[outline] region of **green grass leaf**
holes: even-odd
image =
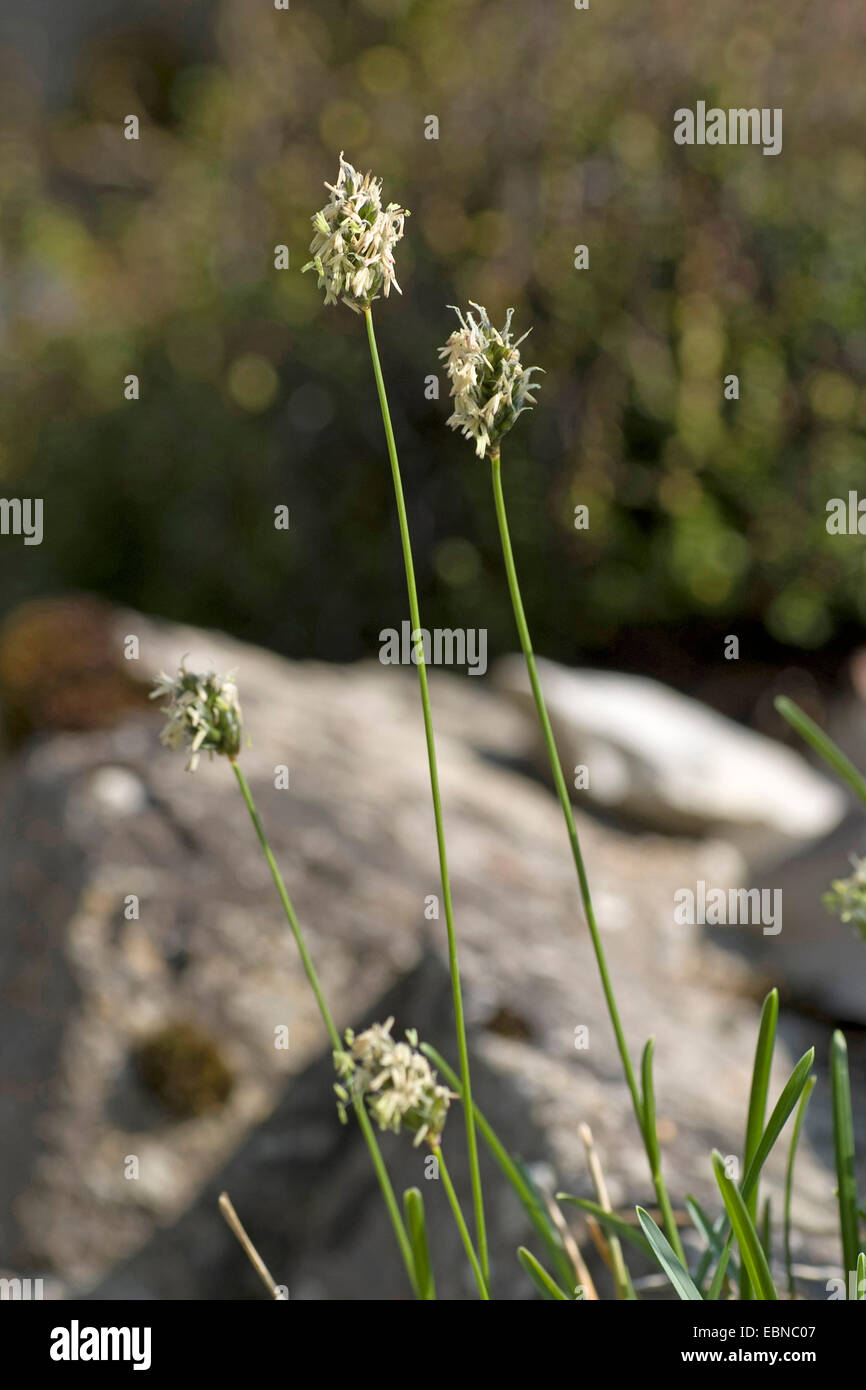
[[[652,1254],[652,1249],[639,1228],[615,1213],[609,1212],[596,1201],[577,1197],[566,1193],[556,1193],[557,1200],[569,1203],[592,1215],[598,1222],[600,1226],[610,1234],[627,1241],[644,1255],[648,1256]]]
[[[571,1301],[567,1295],[529,1250],[521,1246],[517,1252],[519,1261],[537,1288],[546,1299],[553,1301]]]
[[[757,1185],[761,1170],[784,1127],[806,1084],[814,1061],[814,1048],[810,1048],[796,1064],[770,1116],[743,1182],[742,1189],[744,1199],[747,1203]]]
[[[850,786],[861,800],[866,802],[866,780],[833,740],[802,710],[789,697],[779,696],[774,701],[776,710],[832,769],[844,781]]]
[[[720,1259],[724,1250],[725,1243],[719,1229],[693,1196],[687,1195],[685,1199],[685,1206],[693,1224],[704,1240],[707,1248],[703,1269],[700,1264],[694,1280],[700,1285],[713,1258]],[[727,1260],[731,1266],[734,1277],[739,1277],[739,1261],[730,1253]]]
[[[808,1103],[817,1081],[814,1076],[810,1076],[801,1094],[790,1143],[786,1172],[783,1225],[785,1258],[789,1296],[794,1299],[796,1292],[796,1287],[793,1271],[791,1251],[791,1206],[795,1161],[801,1131]]]
[[[756,1299],[765,1301],[778,1299],[766,1257],[743,1195],[733,1179],[726,1177],[723,1157],[714,1149],[712,1157],[714,1171],[732,1229],[740,1250],[741,1265],[745,1266]]]
[[[806,1084],[814,1061],[814,1048],[810,1048],[796,1064],[772,1112],[750,1166],[743,1181],[742,1188],[743,1199],[747,1203],[758,1180],[761,1170],[784,1127]],[[722,1256],[717,1266],[707,1299],[719,1298],[727,1266],[730,1243],[729,1238]],[[716,1227],[720,1235],[724,1235],[729,1224],[725,1217]],[[703,1278],[703,1274],[699,1272],[699,1279]]]
[[[778,990],[774,989],[768,993],[763,1003],[751,1083],[744,1151],[744,1171],[748,1171],[761,1139],[766,1119],[766,1108],[779,1008]],[[746,1301],[751,1297],[748,1271],[741,1267],[740,1284],[740,1298]],[[747,1203],[750,1216],[755,1219],[757,1214],[759,1198],[758,1181]]]
[[[772,1210],[771,1199],[768,1195],[763,1205],[760,1238],[768,1263],[772,1264]]]
[[[841,1237],[846,1280],[857,1264],[859,1252],[859,1227],[853,1122],[846,1038],[839,1030],[834,1033],[831,1045],[830,1066],[834,1146]]]
[[[665,1236],[653,1219],[642,1207],[637,1206],[636,1210],[641,1227],[659,1264],[674,1287],[680,1299],[684,1301],[702,1301],[702,1295],[676,1254]]]
[[[866,1254],[862,1251],[858,1254],[857,1271],[857,1299],[860,1301],[866,1301]]]
[[[658,1139],[653,1074],[654,1038],[650,1036],[643,1050],[641,1065],[641,1081],[642,1093],[641,1100],[644,1141],[652,1173],[660,1210],[667,1235],[679,1263],[685,1265],[685,1255],[662,1174],[660,1145]]]
[[[657,1167],[660,1161],[660,1146],[658,1140],[653,1075],[654,1038],[650,1037],[647,1042],[642,1053],[641,1067],[642,1105],[647,1148],[653,1170]]]
[[[419,1189],[414,1187],[404,1190],[403,1199],[405,1221],[413,1256],[419,1298],[423,1300],[435,1300],[436,1296],[434,1278],[427,1237],[423,1198]]]

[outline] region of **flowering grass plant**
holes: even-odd
[[[706,1158],[719,1193],[715,1215],[684,1192],[675,1207],[663,1174],[655,1104],[654,1043],[649,1037],[637,1066],[629,1051],[594,909],[588,873],[536,663],[509,528],[503,483],[502,443],[521,415],[537,404],[536,366],[524,366],[520,349],[528,334],[514,340],[510,308],[500,330],[482,305],[471,303],[439,352],[451,385],[451,425],[472,443],[477,459],[488,460],[504,572],[528,677],[573,860],[579,893],[624,1076],[631,1098],[637,1135],[645,1152],[655,1214],[636,1204],[633,1215],[612,1209],[598,1153],[586,1125],[581,1130],[597,1199],[544,1194],[509,1152],[474,1101],[431,703],[422,640],[413,636],[441,880],[458,1067],[410,1030],[402,1041],[392,1038],[393,1018],[340,1036],[323,994],[306,942],[240,765],[244,728],[234,680],[179,669],[175,677],[162,675],[153,694],[165,700],[164,744],[189,751],[188,769],[194,771],[202,751],[229,761],[270,870],[333,1052],[339,1118],[360,1123],[412,1290],[420,1300],[436,1298],[423,1201],[417,1188],[406,1191],[400,1211],[374,1130],[409,1133],[433,1155],[481,1300],[496,1294],[496,1271],[490,1267],[478,1137],[511,1185],[539,1242],[539,1254],[521,1246],[515,1256],[540,1295],[554,1302],[599,1295],[562,1208],[576,1207],[592,1220],[619,1299],[638,1296],[629,1265],[636,1253],[662,1270],[673,1296],[688,1300],[793,1298],[799,1294],[791,1257],[791,1206],[797,1148],[814,1082],[812,1048],[799,1059],[776,1098],[769,1093],[780,1005],[775,989],[764,999],[746,1111],[740,1172],[715,1151]],[[382,200],[382,182],[370,173],[362,175],[342,157],[326,204],[314,214],[309,269],[315,271],[327,305],[343,304],[364,317],[391,473],[413,635],[422,631],[408,518],[394,434],[373,324],[372,304],[396,288],[395,247],[403,235],[407,210]],[[866,1256],[862,1247],[846,1042],[839,1031],[833,1037],[830,1066],[841,1262],[847,1296],[866,1297]],[[782,1223],[784,1282],[780,1276],[769,1206],[760,1199],[761,1172],[792,1115]],[[462,1108],[475,1230],[471,1233],[445,1162],[443,1135],[454,1104]],[[866,802],[866,780],[791,701],[781,701],[780,711]],[[861,926],[865,893],[859,868],[853,879],[833,887],[842,915]],[[276,1287],[226,1197],[223,1212],[270,1292]],[[699,1254],[688,1257],[681,1232],[690,1223]]]

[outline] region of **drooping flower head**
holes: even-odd
[[[150,694],[151,699],[168,699],[162,708],[168,719],[160,734],[161,742],[169,748],[176,749],[186,746],[190,751],[187,769],[195,772],[202,751],[224,755],[233,761],[240,751],[242,740],[242,717],[237,688],[230,676],[225,678],[212,673],[201,675],[189,672],[182,662],[175,678],[162,673],[156,678],[156,687]]]
[[[391,285],[402,294],[395,277],[394,248],[403,235],[406,210],[393,202],[382,208],[382,182],[369,172],[363,176],[346,161],[341,151],[339,172],[335,185],[325,184],[331,194],[329,202],[311,218],[316,230],[310,248],[312,259],[302,268],[317,270],[319,287],[325,288],[325,304],[335,304],[340,300],[357,312],[362,312],[381,294],[388,298]]]
[[[523,368],[518,348],[528,334],[513,342],[510,328],[513,310],[509,308],[502,331],[494,328],[484,307],[469,301],[477,313],[477,319],[469,311],[465,315],[453,305],[460,323],[438,354],[446,361],[454,410],[447,422],[449,426],[475,441],[476,454],[481,458],[510,430],[520,413],[536,403],[530,392],[538,387],[531,379],[533,373],[542,369],[535,367]]]
[[[334,1051],[334,1064],[342,1083],[335,1086],[341,1120],[346,1118],[346,1105],[354,1098],[362,1100],[381,1129],[397,1133],[404,1127],[415,1131],[415,1146],[425,1140],[435,1147],[439,1142],[453,1093],[437,1082],[437,1075],[424,1055],[417,1050],[418,1036],[414,1030],[406,1030],[406,1042],[395,1041],[390,1034],[395,1020],[391,1017],[383,1024],[375,1024],[356,1037],[351,1029],[345,1032],[346,1050]]]

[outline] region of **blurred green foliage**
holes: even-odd
[[[489,627],[492,650],[514,645],[485,466],[444,425],[448,401],[425,399],[425,380],[454,321],[446,305],[479,299],[499,322],[514,304],[516,332],[535,325],[523,353],[545,368],[538,406],[507,439],[502,458],[518,558],[538,647],[564,658],[611,644],[622,631],[689,621],[761,624],[774,641],[814,649],[866,617],[863,541],[825,532],[825,503],[866,480],[866,278],[863,48],[866,14],[845,3],[630,3],[526,5],[522,0],[323,0],[277,12],[258,0],[224,0],[194,11],[205,23],[182,39],[167,19],[140,29],[122,21],[80,48],[75,101],[51,111],[22,63],[5,51],[0,118],[0,233],[3,259],[0,358],[0,491],[45,499],[45,543],[28,549],[8,536],[0,544],[3,607],[32,594],[84,588],[174,617],[223,627],[297,655],[349,658],[376,650],[378,631],[405,616],[390,483],[361,318],[323,305],[313,277],[298,273],[339,152],[385,177],[385,194],[413,211],[397,256],[402,295],[377,306],[376,322],[405,476],[427,624]],[[752,147],[676,147],[672,112],[696,103],[784,108],[784,150],[775,159]],[[274,506],[290,506],[290,532],[274,530]],[[141,400],[124,400],[124,376],[140,376]],[[140,115],[141,139],[123,139],[123,118]],[[739,375],[740,401],[724,400],[725,374]],[[590,530],[574,530],[575,505],[590,506]],[[274,269],[276,245],[290,247],[291,269]],[[574,269],[575,245],[589,246],[589,270]],[[423,138],[429,114],[439,117],[439,140]]]

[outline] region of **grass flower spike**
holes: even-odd
[[[382,181],[368,172],[363,176],[346,161],[341,151],[339,172],[335,185],[325,184],[331,194],[329,201],[312,219],[315,232],[310,248],[311,260],[302,270],[316,269],[319,286],[325,288],[325,305],[341,301],[360,314],[381,294],[387,299],[391,286],[402,293],[395,277],[394,248],[403,235],[406,210],[393,202],[382,208]]]
[[[536,403],[530,391],[537,387],[530,378],[540,367],[523,367],[518,349],[528,333],[513,343],[510,328],[513,310],[509,308],[502,331],[494,328],[484,307],[471,302],[479,319],[454,307],[461,323],[438,353],[446,362],[455,409],[447,424],[475,442],[476,453],[480,459],[510,430],[520,414]]]
[[[398,1133],[404,1128],[415,1132],[415,1147],[425,1141],[435,1153],[440,1177],[477,1284],[480,1298],[489,1302],[488,1278],[473,1244],[443,1152],[442,1135],[450,1104],[458,1096],[437,1081],[437,1074],[419,1048],[416,1030],[407,1030],[405,1042],[395,1041],[390,1034],[395,1020],[390,1016],[384,1024],[374,1024],[358,1036],[348,1029],[345,1035],[346,1047],[333,1050],[334,1062],[340,1081],[334,1086],[340,1117],[345,1123],[349,1103],[371,1116],[383,1131]]]
[[[375,1024],[356,1037],[350,1029],[345,1033],[346,1050],[334,1050],[334,1063],[342,1083],[335,1086],[341,1118],[346,1119],[345,1104],[353,1097],[364,1097],[370,1113],[381,1129],[397,1133],[404,1127],[415,1132],[414,1145],[420,1145],[425,1139],[433,1147],[438,1147],[450,1104],[456,1094],[437,1082],[436,1074],[426,1057],[417,1050],[418,1038],[415,1030],[407,1030],[405,1042],[396,1041],[390,1036],[394,1021],[393,1016],[383,1024]]]
[[[160,736],[163,744],[172,749],[188,746],[190,753],[187,770],[195,772],[202,751],[227,756],[233,763],[240,751],[242,740],[242,715],[236,686],[230,676],[225,678],[212,673],[201,675],[190,672],[181,664],[174,679],[163,672],[156,679],[156,687],[150,694],[151,699],[167,698],[168,702],[162,709],[168,718]]]

